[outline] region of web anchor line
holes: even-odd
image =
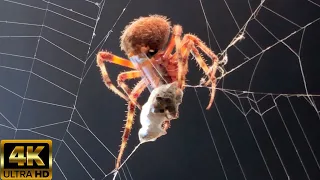
[[[136,151],[140,146],[141,145],[145,142],[140,142],[129,155],[121,164],[118,169],[115,169],[108,174],[112,174],[114,175],[113,180],[115,180],[116,176],[117,176],[119,171],[122,167],[131,157]]]

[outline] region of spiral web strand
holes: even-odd
[[[8,9],[35,15],[30,19],[8,13],[0,17],[0,139],[39,139],[48,138],[54,141],[54,175],[58,179],[75,179],[79,174],[85,179],[135,179],[126,162],[136,161],[133,156],[138,152],[128,148],[130,156],[125,157],[117,176],[112,176],[114,163],[117,153],[115,149],[110,147],[112,143],[120,144],[120,136],[110,143],[103,139],[104,134],[97,133],[91,121],[99,122],[106,118],[91,116],[79,104],[79,97],[83,88],[87,78],[94,69],[94,55],[105,46],[108,39],[132,2],[123,3],[123,8],[112,22],[107,31],[97,34],[97,26],[105,26],[100,18],[108,5],[105,0],[80,0],[76,3],[53,0],[34,1],[30,0],[4,0],[0,2],[1,13]],[[219,139],[225,136],[224,142],[228,147],[228,156],[234,158],[232,167],[238,174],[240,179],[251,179],[247,163],[251,160],[244,158],[243,148],[239,146],[239,141],[230,122],[241,121],[253,142],[250,147],[257,149],[257,157],[262,158],[259,165],[267,179],[278,179],[282,177],[289,179],[295,178],[295,174],[281,145],[280,136],[275,128],[274,123],[287,138],[286,142],[291,145],[296,164],[303,173],[302,178],[312,180],[320,176],[319,150],[316,146],[313,133],[308,131],[312,125],[318,130],[320,123],[319,107],[320,95],[315,93],[304,62],[308,60],[302,49],[307,45],[305,41],[309,31],[320,23],[320,15],[303,22],[287,17],[273,7],[277,6],[266,0],[255,4],[250,1],[243,1],[249,8],[249,15],[246,21],[239,20],[231,3],[227,0],[221,1],[229,13],[228,17],[236,29],[235,33],[229,37],[228,43],[223,43],[215,31],[208,7],[205,2],[199,0],[198,4],[202,11],[207,31],[207,39],[202,39],[211,47],[215,46],[221,60],[227,56],[228,63],[224,67],[225,73],[218,77],[218,84],[215,103],[212,111],[207,112],[203,108],[208,97],[201,94],[207,94],[212,89],[199,85],[187,85],[187,89],[196,99],[202,116],[197,123],[204,123],[217,161],[221,168],[217,179],[234,179],[233,173],[229,170],[231,166],[225,159],[224,146]],[[257,90],[255,83],[262,70],[260,65],[268,60],[268,53],[276,53],[279,46],[284,47],[291,55],[291,60],[298,68],[300,79],[295,80],[303,85],[302,91],[278,93],[268,89]],[[280,37],[261,16],[266,14],[293,26]],[[229,85],[232,78],[249,66],[253,66],[245,89]],[[254,34],[251,25],[255,24],[275,41],[261,42],[259,35]],[[314,9],[320,10],[319,3],[310,0],[303,2]],[[239,119],[230,119],[226,113],[226,105],[231,113],[238,114]],[[68,160],[76,165],[72,174],[68,166]],[[279,171],[270,165],[270,161],[277,161]],[[299,41],[293,44],[287,41],[296,37],[300,37]],[[248,41],[253,48],[248,52],[244,47]],[[81,34],[69,30],[75,28],[81,29]],[[220,123],[220,129],[214,128],[212,123]],[[176,127],[172,127],[166,138],[173,132]],[[94,147],[88,145],[87,141],[94,142]],[[80,8],[85,5],[91,11]],[[95,153],[94,149],[99,149],[99,156]],[[263,130],[263,134],[257,131],[258,127]],[[216,118],[212,120],[212,112]],[[217,130],[225,135],[217,134]],[[78,136],[83,133],[87,136]],[[312,122],[311,126],[306,121]],[[267,146],[263,141],[268,141]],[[184,113],[183,108],[180,113]]]

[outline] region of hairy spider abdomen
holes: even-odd
[[[141,17],[136,19],[126,26],[120,38],[120,44],[121,50],[125,51],[127,55],[130,53],[136,54],[140,54],[143,47],[148,48],[145,50],[153,50],[157,51],[164,48],[169,38],[171,28],[171,24],[165,16],[155,15],[151,15],[147,17]]]

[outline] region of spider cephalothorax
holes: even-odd
[[[100,51],[97,55],[97,64],[100,69],[103,80],[106,86],[115,93],[128,102],[127,118],[122,138],[122,141],[116,165],[117,170],[120,166],[121,158],[127,143],[132,127],[136,106],[142,109],[136,101],[145,88],[148,88],[152,93],[155,88],[157,91],[169,84],[173,84],[176,89],[173,94],[166,92],[162,94],[160,92],[157,97],[150,96],[148,102],[143,106],[140,118],[143,128],[139,135],[140,140],[155,139],[161,135],[166,134],[166,130],[169,126],[170,120],[178,117],[178,105],[181,103],[182,93],[185,87],[186,75],[188,71],[188,60],[191,53],[199,66],[204,72],[208,79],[206,85],[211,85],[211,96],[207,110],[211,107],[215,96],[216,80],[215,74],[219,66],[218,58],[197,36],[190,34],[186,34],[182,36],[182,27],[179,25],[175,25],[171,28],[170,23],[166,17],[158,15],[150,15],[150,16],[137,18],[127,26],[125,28],[120,38],[120,46],[130,60],[114,55],[106,51]],[[117,79],[119,89],[112,83],[108,75],[105,62],[113,63],[133,69],[132,70],[120,73]],[[140,78],[136,86],[132,89],[124,82],[127,80]],[[212,61],[212,66],[208,67],[199,50],[205,53]],[[165,122],[161,126],[153,121]],[[169,38],[171,32],[171,38]]]
[[[170,23],[165,16],[156,15],[152,15],[148,17],[141,17],[136,19],[126,26],[120,38],[120,45],[121,49],[128,55],[131,53],[138,54],[142,51],[146,51],[153,50],[153,51],[162,50],[165,46],[169,38],[171,27]]]

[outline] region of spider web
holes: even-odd
[[[225,0],[212,3],[200,0],[193,3],[196,7],[194,18],[202,19],[202,22],[172,21],[181,23],[186,31],[195,33],[219,54],[220,59],[227,57],[229,62],[224,66],[225,72],[219,79],[214,106],[209,111],[203,110],[207,102],[210,88],[196,85],[202,76],[190,63],[189,79],[183,103],[180,108],[180,120],[174,121],[167,135],[152,143],[141,146],[130,157],[129,155],[138,143],[137,134],[139,123],[135,124],[124,158],[128,160],[119,173],[117,179],[181,179],[187,174],[189,179],[304,179],[312,180],[320,177],[318,131],[320,126],[319,105],[319,77],[316,49],[319,45],[320,4],[312,0],[302,1],[240,1]],[[134,1],[79,0],[75,1],[47,0],[1,0],[0,8],[0,139],[39,139],[48,138],[53,140],[53,179],[111,179],[121,135],[119,131],[123,123],[119,118],[124,119],[125,103],[105,89],[95,64],[95,54],[104,47],[119,55],[118,38],[124,26],[132,19],[151,12],[146,10],[134,10]],[[114,78],[119,72],[120,68],[109,65],[108,69]],[[187,15],[193,10],[181,8],[180,14]],[[158,8],[159,4],[154,5],[144,2],[150,10]],[[234,43],[241,36],[246,37],[241,42]],[[176,4],[167,4],[163,7],[173,8]]]

